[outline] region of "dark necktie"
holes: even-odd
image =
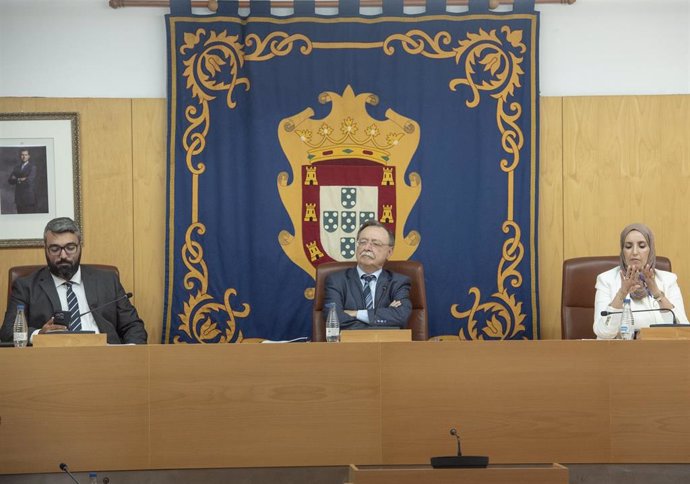
[[[72,283],[70,282],[63,283],[66,287],[66,297],[68,306],[68,310],[70,315],[69,324],[69,331],[80,331],[82,327],[81,324],[79,307],[78,303],[77,298],[72,288]]]
[[[373,309],[373,298],[370,285],[371,281],[376,279],[375,275],[366,274],[361,276],[364,281],[364,286],[363,290],[364,298],[366,306],[366,309]]]

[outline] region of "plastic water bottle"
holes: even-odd
[[[93,472],[89,473],[89,484],[98,484],[97,473]]]
[[[25,308],[24,304],[17,304],[17,313],[15,319],[13,330],[13,338],[15,347],[26,347],[28,340],[28,328],[25,313]]]
[[[340,342],[340,325],[336,309],[335,303],[329,303],[324,306],[327,310],[326,325],[326,338],[327,342]]]
[[[621,321],[620,331],[621,339],[626,340],[632,340],[634,337],[635,328],[634,327],[634,321],[633,314],[631,308],[631,304],[630,299],[626,298],[624,301],[623,306]]]

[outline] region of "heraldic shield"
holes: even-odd
[[[408,217],[421,192],[421,177],[415,172],[409,173],[409,183],[405,183],[405,172],[419,143],[420,131],[418,123],[389,109],[385,112],[386,119],[381,121],[371,117],[365,106],[378,104],[378,96],[369,93],[355,94],[349,85],[341,95],[331,92],[322,93],[319,97],[320,104],[331,103],[331,112],[323,119],[312,119],[314,111],[309,108],[280,122],[278,134],[281,146],[291,165],[292,175],[282,171],[278,176],[277,182],[279,194],[294,227],[294,235],[283,229],[279,235],[279,241],[286,255],[297,265],[314,278],[318,264],[329,261],[354,261],[356,232],[363,222],[375,218],[387,226],[397,237],[391,260],[407,260],[419,246],[421,235],[416,231],[402,233]]]

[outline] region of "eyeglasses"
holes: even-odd
[[[357,241],[357,245],[361,247],[363,247],[367,245],[367,244],[371,244],[375,249],[380,249],[385,246],[386,246],[390,245],[377,240],[362,239],[358,239]]]
[[[64,250],[66,254],[71,255],[76,254],[79,245],[75,243],[70,243],[63,246],[57,245],[51,245],[47,247],[47,251],[52,255],[58,255]]]

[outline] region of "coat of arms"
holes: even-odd
[[[319,100],[323,104],[331,102],[331,111],[325,119],[311,119],[315,112],[310,108],[281,121],[278,134],[281,145],[292,167],[292,174],[281,172],[278,177],[279,194],[293,224],[294,235],[283,229],[278,237],[286,256],[314,278],[316,266],[322,262],[354,260],[356,234],[360,224],[374,217],[389,227],[396,237],[392,260],[406,260],[414,253],[420,242],[420,234],[415,231],[403,234],[406,221],[421,192],[421,179],[417,173],[409,173],[409,183],[405,183],[405,173],[419,142],[420,132],[418,123],[389,109],[385,113],[387,119],[380,121],[371,117],[366,109],[366,104],[377,105],[378,99],[375,95],[367,93],[356,95],[349,85],[341,95],[331,92],[322,93]]]

